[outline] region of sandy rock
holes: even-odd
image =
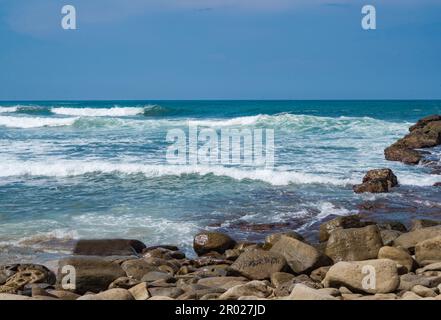
[[[5,300],[30,300],[31,298],[27,296],[18,295],[14,294],[4,293],[0,293],[0,301]]]
[[[126,277],[120,277],[114,281],[109,285],[108,289],[121,288],[125,289],[129,289],[134,286],[140,283],[140,281],[132,278]]]
[[[388,293],[393,292],[398,288],[400,281],[397,271],[396,263],[394,261],[387,259],[377,259],[375,260],[371,260],[355,262],[339,262],[331,267],[323,281],[324,287],[337,287],[344,286],[353,292],[378,293]],[[371,282],[375,280],[375,284]],[[375,277],[368,277],[373,275]]]
[[[113,288],[115,289],[110,289],[96,294],[96,297],[100,298],[102,300],[134,300],[134,298],[130,292],[126,289],[118,288]]]
[[[425,219],[413,219],[411,223],[411,227],[410,231],[414,231],[416,230],[434,226],[440,225],[441,223],[440,221],[437,221]]]
[[[53,272],[46,267],[42,265],[34,264],[16,264],[16,265],[3,266],[3,274],[11,274],[0,288],[0,293],[15,293],[19,290],[22,290],[26,285],[31,284],[43,283],[54,284],[56,280]]]
[[[289,300],[340,300],[336,297],[319,290],[311,288],[302,284],[296,284],[290,294],[286,299]]]
[[[48,293],[53,296],[61,300],[75,300],[79,298],[81,296],[79,295],[69,291],[63,290],[48,290]]]
[[[406,273],[411,272],[413,269],[415,263],[413,259],[410,255],[405,249],[397,247],[391,247],[385,246],[380,249],[378,255],[378,259],[389,259],[394,261],[399,265],[404,266],[402,267],[406,268]]]
[[[422,274],[429,271],[441,271],[441,262],[437,262],[437,263],[430,264],[425,266],[425,267],[418,269],[416,271],[417,274]]]
[[[423,298],[421,297],[415,293],[410,291],[408,291],[404,293],[401,297],[402,300],[419,300]]]
[[[240,255],[237,259],[231,266],[231,270],[237,273],[250,279],[256,280],[260,280],[269,279],[273,273],[282,271],[287,268],[287,263],[283,255],[279,254],[280,253],[266,251],[264,250],[255,249],[246,251]]]
[[[199,255],[203,255],[212,251],[220,253],[224,253],[227,249],[231,249],[235,246],[236,242],[232,238],[225,234],[218,232],[210,232],[206,231],[197,234],[194,238],[193,245],[194,251]]]
[[[95,292],[99,292],[107,289],[110,284],[118,278],[126,276],[125,272],[118,264],[107,261],[103,258],[90,256],[73,256],[59,260],[59,267],[57,279],[60,282],[63,277],[71,274],[70,266],[74,268],[76,275],[76,288],[74,292],[82,295],[88,291]],[[63,273],[63,266],[67,266],[65,273]],[[61,288],[60,283],[58,284]]]
[[[436,297],[437,295],[434,290],[431,289],[420,285],[417,285],[413,287],[411,291],[420,296],[421,297]]]
[[[282,236],[278,242],[276,242],[270,250],[270,252],[281,254],[286,260],[290,268],[296,273],[303,273],[314,270],[319,267],[324,266],[331,264],[330,259],[324,255],[312,246],[298,240],[290,237]]]
[[[172,298],[167,296],[154,296],[148,299],[149,300],[176,300]]]
[[[341,292],[338,289],[334,288],[320,288],[322,289],[317,289],[319,292],[336,297],[337,297],[341,296]]]
[[[414,249],[417,244],[426,240],[440,236],[441,236],[441,225],[437,226],[429,227],[420,229],[406,233],[404,233],[400,236],[394,241],[394,246],[400,246],[408,250],[412,253]]]
[[[420,242],[415,246],[415,258],[419,265],[423,266],[431,264],[438,262],[441,262],[441,236],[440,236]]]
[[[324,242],[328,240],[331,232],[337,229],[341,229],[358,228],[364,227],[373,223],[361,221],[360,216],[358,215],[350,215],[348,216],[341,216],[328,221],[321,224],[319,230],[319,241]]]
[[[262,281],[254,280],[245,284],[235,286],[229,289],[218,298],[221,300],[235,300],[242,296],[255,296],[261,298],[265,298],[271,295],[272,291],[267,281]]]
[[[398,296],[396,294],[390,293],[388,294],[382,294],[368,295],[360,297],[354,300],[394,300],[398,299]]]
[[[342,229],[338,229],[332,232],[328,241],[327,244],[325,253],[335,262],[344,261],[359,261],[377,258],[379,250],[383,245],[379,229],[374,225],[370,225],[362,228]]]
[[[75,300],[102,300],[104,299],[100,297],[96,294],[86,294],[82,296],[81,296]]]
[[[265,245],[264,243],[265,249],[269,249],[278,241],[279,241],[282,236],[285,236],[290,237],[296,239],[300,241],[304,241],[304,237],[298,233],[293,231],[288,231],[290,232],[273,233],[275,234],[268,235],[265,239]]]
[[[146,300],[150,298],[150,294],[148,290],[147,285],[145,282],[143,282],[133,287],[128,290],[135,300]]]
[[[182,289],[174,287],[155,287],[153,288],[149,288],[148,290],[151,296],[165,296],[173,298],[176,298],[183,294],[184,292]]]

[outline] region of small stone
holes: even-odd
[[[242,296],[255,296],[261,298],[265,298],[272,294],[272,290],[269,286],[269,283],[266,281],[262,281],[254,280],[245,284],[235,286],[229,289],[218,298],[221,300],[235,300]]]
[[[296,284],[293,289],[289,296],[286,298],[289,300],[340,300],[334,296],[331,295],[319,290],[311,288],[302,284]]]
[[[329,271],[330,267],[331,266],[328,266],[324,267],[320,267],[312,271],[310,275],[310,278],[315,281],[320,282],[325,278],[327,272]]]
[[[172,298],[167,296],[153,296],[147,300],[176,300]]]
[[[143,282],[133,287],[128,290],[135,300],[146,300],[150,298],[150,294],[148,290],[147,285],[145,282]]]
[[[112,289],[109,289],[100,293],[96,294],[96,297],[101,299],[102,300],[134,300],[133,296],[131,294],[128,290],[120,288],[116,288]]]
[[[441,271],[441,262],[437,262],[437,263],[430,264],[425,266],[425,267],[418,269],[416,271],[417,274],[422,274],[429,271]]]
[[[151,296],[166,296],[172,298],[176,298],[183,294],[184,292],[182,289],[174,287],[165,288],[163,287],[156,287],[154,288],[150,288],[148,289]]]
[[[63,290],[48,290],[48,293],[53,296],[61,300],[75,300],[79,298],[80,296],[80,295],[73,293],[69,291]]]
[[[437,295],[434,290],[431,289],[420,285],[417,285],[412,288],[412,291],[421,297],[436,297]]]
[[[142,277],[141,281],[144,282],[151,282],[159,280],[163,280],[168,281],[174,278],[168,273],[155,271],[152,271],[147,273]]]

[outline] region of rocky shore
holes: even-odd
[[[441,220],[414,220],[407,226],[399,221],[376,222],[356,215],[338,217],[321,224],[316,242],[308,241],[300,234],[295,231],[271,234],[261,242],[238,241],[221,232],[204,231],[194,236],[193,247],[198,258],[188,258],[178,247],[171,245],[147,246],[139,240],[121,239],[79,240],[70,256],[59,260],[57,269],[35,264],[16,264],[0,265],[0,300],[241,300],[431,300],[441,300]],[[424,151],[419,150],[441,144],[441,116],[432,116],[423,119],[409,129],[411,133],[385,150],[386,159],[415,164],[424,160]],[[391,192],[400,182],[391,169],[370,170],[359,185],[354,186],[354,193],[368,193]]]

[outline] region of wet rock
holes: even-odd
[[[106,239],[88,240],[84,240],[79,240],[76,244],[73,250],[73,254],[77,255],[90,256],[126,256],[135,255],[142,252],[143,249],[147,247],[141,241],[129,239]]]
[[[203,232],[199,233],[194,237],[193,246],[195,252],[200,256],[213,251],[220,253],[224,253],[226,250],[231,249],[235,246],[236,242],[232,238],[225,234],[218,232],[210,232],[206,231],[208,232]]]
[[[121,267],[125,272],[127,276],[127,277],[132,278],[137,280],[141,280],[145,274],[146,274],[152,271],[157,271],[159,267],[149,264],[146,260],[142,259],[137,259],[135,260],[131,260],[124,262],[121,266]]]
[[[385,159],[391,161],[398,161],[402,162],[406,164],[417,164],[421,161],[422,157],[420,153],[418,151],[408,148],[401,144],[397,143],[392,145],[384,150]]]
[[[437,236],[439,237],[432,238],[418,243],[415,247],[415,258],[419,265],[423,266],[431,264],[438,262],[441,262],[441,236]]]
[[[315,248],[314,247],[296,239],[290,237],[282,236],[279,241],[276,242],[271,249],[270,252],[281,254],[286,260],[290,268],[296,273],[303,273],[314,270],[319,267],[324,266],[331,264],[330,259],[324,255]]]
[[[273,290],[269,287],[269,283],[266,281],[262,281],[254,280],[244,284],[235,286],[227,290],[226,292],[219,296],[219,300],[235,300],[243,296],[254,296],[260,298],[265,298],[271,295]]]
[[[324,287],[337,287],[344,286],[348,288],[353,292],[362,292],[374,294],[377,293],[387,293],[394,292],[398,287],[400,283],[400,279],[398,275],[396,264],[394,261],[387,259],[375,259],[377,260],[372,260],[352,262],[339,262],[331,267],[323,281]],[[376,275],[371,278],[366,278],[370,273],[374,273]],[[371,280],[375,280],[375,283],[370,283]]]
[[[117,263],[113,263],[99,257],[85,256],[74,256],[66,258],[60,260],[57,279],[59,282],[64,276],[71,275],[70,266],[74,268],[76,275],[76,287],[74,293],[83,294],[89,291],[94,292],[99,292],[107,289],[110,284],[117,279],[126,275],[123,269]],[[68,266],[67,272],[62,269],[66,266]]]
[[[331,232],[338,229],[360,228],[374,223],[361,221],[360,216],[356,215],[350,215],[348,216],[341,216],[328,221],[320,225],[319,234],[319,241],[324,242],[328,240]]]
[[[291,293],[287,298],[289,300],[340,300],[334,296],[331,295],[319,290],[315,289],[313,289],[305,285],[301,284],[296,284],[293,289]]]
[[[401,248],[385,246],[380,249],[378,255],[378,259],[389,259],[394,261],[399,265],[404,266],[402,267],[406,268],[406,273],[410,272],[412,271],[415,264],[414,260],[413,259],[410,255],[405,249]]]
[[[365,193],[363,192],[378,193],[389,192],[392,187],[398,186],[398,181],[395,175],[392,170],[385,168],[387,169],[379,169],[371,170],[365,175],[363,179],[363,184],[355,185],[353,189],[355,193]]]
[[[283,270],[287,268],[287,263],[283,255],[277,253],[256,249],[254,250],[249,250],[241,254],[237,260],[231,265],[231,270],[250,279],[256,280],[260,280],[269,279],[273,273],[278,272]]]
[[[425,126],[431,122],[436,121],[441,121],[441,115],[432,115],[425,117],[417,121],[417,123],[409,128],[410,133],[411,132],[415,130],[424,128]]]
[[[379,250],[383,245],[379,229],[375,224],[361,228],[343,229],[338,229],[332,232],[326,246],[326,253],[334,262],[343,261],[359,261],[377,258]]]
[[[441,235],[441,224],[440,226],[436,226],[419,229],[406,233],[404,233],[400,236],[394,241],[394,246],[400,246],[408,250],[413,253],[415,247],[418,243]]]

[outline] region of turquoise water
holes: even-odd
[[[378,219],[399,219],[405,222],[414,217],[439,217],[441,210],[441,190],[431,185],[441,181],[441,177],[428,166],[409,166],[384,160],[383,149],[405,134],[412,123],[428,114],[441,113],[441,101],[116,101],[36,102],[0,102],[0,261],[43,261],[57,258],[66,253],[74,239],[83,238],[125,237],[139,239],[148,244],[176,244],[191,252],[192,236],[202,228],[221,229],[240,239],[262,239],[269,231],[294,229],[312,237],[320,221],[335,216],[359,212]],[[167,130],[179,128],[187,131],[189,122],[198,124],[202,128],[250,128],[273,129],[275,134],[275,165],[273,169],[233,166],[172,165],[166,161]],[[351,185],[359,182],[366,171],[378,167],[391,167],[399,177],[400,187],[387,195],[354,195]],[[440,149],[433,149],[431,157],[439,160]],[[373,204],[374,209],[366,210],[366,203]]]

